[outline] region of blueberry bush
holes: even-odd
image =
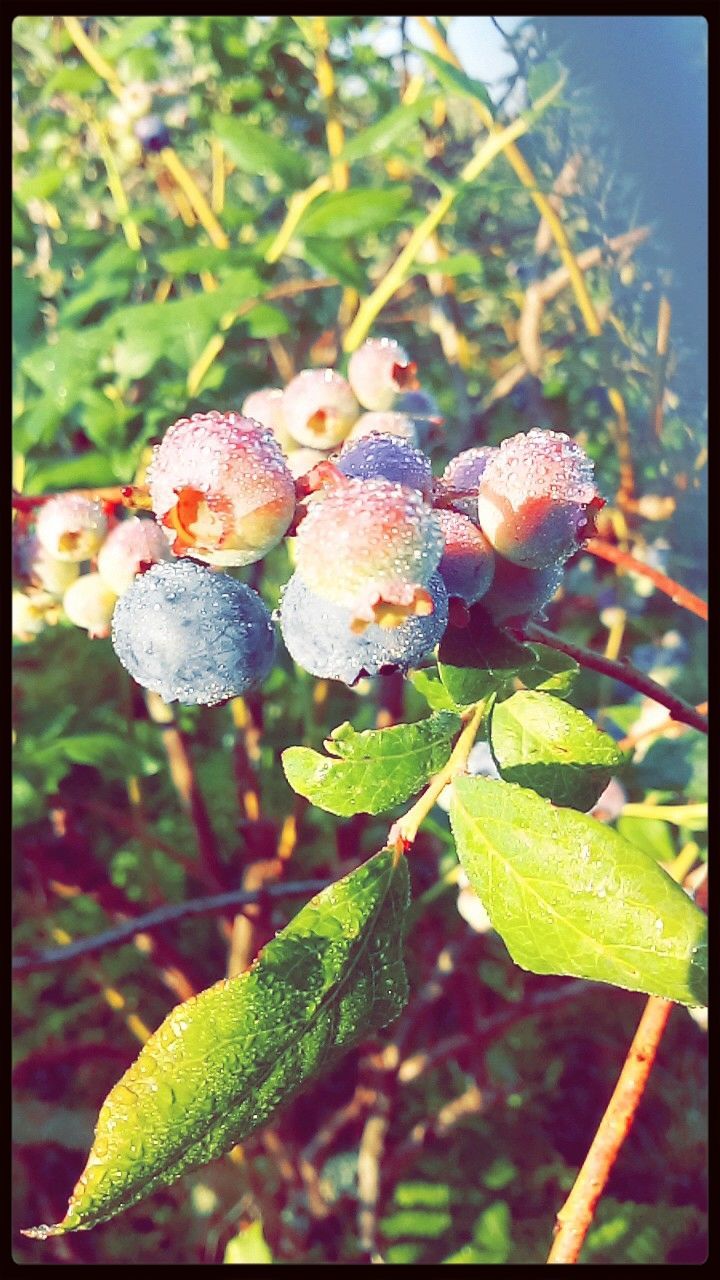
[[[450,19],[196,17],[17,18],[14,23],[14,421],[13,514],[16,1257],[23,1262],[542,1262],[664,1262],[703,1258],[707,888],[704,626],[705,427],[696,353],[671,336],[673,260],[581,85],[538,21],[505,37],[515,66],[501,93],[463,71]]]

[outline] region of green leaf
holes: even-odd
[[[264,1237],[262,1223],[256,1221],[241,1231],[228,1242],[223,1260],[224,1264],[271,1264],[273,1260],[272,1253]]]
[[[514,640],[504,632],[496,628],[480,606],[476,605],[470,610],[470,621],[465,628],[448,627],[439,647],[438,668],[444,686],[458,706],[469,706],[492,693],[502,691],[516,673],[533,661],[533,654],[529,647]]]
[[[528,94],[533,105],[556,84],[563,74],[562,69],[556,61],[550,59],[539,63],[533,67],[528,76],[527,81]]]
[[[502,778],[533,790],[557,804],[566,805],[585,811],[591,809],[608,784],[613,773],[625,763],[625,757],[611,737],[598,729],[583,712],[547,693],[536,691],[521,691],[496,705],[491,712],[489,736],[492,753]]]
[[[478,279],[484,278],[484,263],[478,254],[470,251],[465,251],[447,257],[441,258],[436,262],[425,264],[416,262],[409,265],[407,271],[407,276],[420,275],[427,276],[440,273],[444,276],[472,275]]]
[[[345,245],[333,240],[308,238],[304,241],[305,257],[311,265],[319,267],[330,276],[337,277],[340,283],[363,291],[367,285],[367,275],[363,265],[355,260]]]
[[[432,670],[419,669],[409,673],[408,678],[410,682],[425,699],[431,709],[436,711],[449,710],[453,711],[457,709],[456,705],[442,683],[438,675]]]
[[[528,646],[536,655],[536,661],[533,666],[522,670],[522,681],[528,688],[548,692],[560,697],[565,697],[571,690],[580,671],[579,664],[569,656],[548,646],[533,642]]]
[[[220,1156],[268,1121],[277,1109],[353,1045],[397,1017],[408,996],[402,953],[402,926],[408,900],[408,872],[404,861],[385,849],[312,899],[264,949],[247,972],[219,983],[174,1009],[144,1046],[137,1059],[110,1092],[99,1114],[92,1150],[62,1222],[51,1228],[35,1228],[29,1233],[42,1238],[96,1225],[138,1202],[153,1191],[176,1181],[185,1172]]]
[[[429,109],[437,96],[437,92],[431,91],[420,95],[414,103],[401,105],[388,112],[381,120],[356,134],[346,145],[338,158],[340,162],[351,163],[388,152],[397,143],[406,144],[409,131],[417,118]]]
[[[226,149],[231,159],[242,171],[254,175],[276,174],[291,186],[301,186],[308,181],[307,156],[299,150],[293,149],[264,129],[247,123],[237,117],[215,114],[212,118],[212,128]]]
[[[693,1006],[706,1004],[706,918],[677,884],[652,860],[607,826],[572,810],[555,808],[549,802],[518,786],[482,778],[458,777],[454,782],[449,815],[461,863],[516,964],[533,972],[578,976],[660,996]]]
[[[396,220],[408,203],[412,194],[411,187],[398,185],[386,190],[378,190],[370,188],[355,188],[351,190],[329,193],[319,198],[307,209],[298,226],[298,234],[343,239],[383,228]]]
[[[307,747],[290,747],[282,753],[282,763],[288,781],[294,790],[322,809],[341,816],[351,816],[358,812],[380,814],[413,796],[449,759],[454,738],[461,726],[460,716],[452,712],[442,711],[416,723],[399,725],[385,729],[356,732],[347,721],[335,729],[324,745],[333,760]]]
[[[420,49],[423,58],[433,69],[438,80],[447,93],[456,93],[475,101],[479,101],[493,114],[493,105],[487,89],[484,83],[468,75],[439,56],[425,49]]]

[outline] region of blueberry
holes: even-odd
[[[393,668],[404,673],[418,665],[422,659],[440,640],[447,625],[447,593],[441,578],[437,573],[429,579],[428,588],[434,606],[431,615],[409,617],[398,627],[388,629],[372,623],[360,635],[351,630],[352,610],[330,602],[312,592],[297,573],[290,578],[283,592],[279,612],[279,622],[284,641],[295,662],[316,677],[334,679],[352,686],[362,675],[375,676],[383,669]]]
[[[520,433],[504,441],[486,466],[480,480],[478,504],[478,523],[497,552],[517,564],[532,569],[548,568],[558,560],[566,560],[581,546],[588,533],[593,511],[604,505],[593,481],[593,463],[580,446],[563,433],[533,427],[527,434]]]
[[[246,691],[266,678],[274,659],[275,639],[269,612],[257,593],[225,573],[215,572],[188,559],[158,563],[135,580],[116,606],[112,622],[112,642],[120,662],[140,685],[159,694],[167,702],[213,705]]]
[[[362,479],[381,478],[417,490],[426,498],[431,494],[433,479],[430,461],[423,453],[408,442],[390,434],[374,433],[345,444],[336,461],[338,467],[347,477]]]
[[[159,116],[155,115],[149,115],[138,120],[135,126],[135,135],[146,152],[158,152],[171,145],[170,135],[167,128]]]
[[[476,603],[487,592],[492,580],[495,562],[494,552],[484,535],[473,521],[459,512],[448,510],[441,510],[437,512],[445,542],[443,554],[438,567],[450,596],[460,598],[467,604]]]
[[[532,569],[517,565],[496,554],[494,575],[490,588],[481,600],[482,609],[491,616],[496,623],[503,623],[512,619],[520,620],[535,616],[543,616],[544,607],[556,593],[563,576],[563,566],[561,562],[542,569]]]

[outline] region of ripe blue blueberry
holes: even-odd
[[[374,433],[345,444],[336,460],[337,468],[350,478],[364,479],[381,478],[417,490],[426,498],[431,494],[433,479],[430,461],[423,453],[408,442],[390,434]]]
[[[112,623],[112,642],[119,660],[138,683],[160,695],[167,702],[212,705],[242,693],[265,678],[274,662],[275,640],[270,614],[257,592],[225,573],[213,571],[188,559],[159,563],[137,578],[116,605]]]
[[[280,629],[289,652],[297,664],[317,677],[339,680],[351,686],[363,675],[373,676],[388,668],[405,672],[419,665],[422,659],[441,639],[448,622],[448,600],[444,583],[437,573],[428,581],[428,590],[433,602],[433,612],[428,615],[410,617],[397,628],[385,628],[373,623],[360,634],[351,631],[352,610],[333,603],[311,591],[296,572],[290,579],[283,592],[279,612]]]

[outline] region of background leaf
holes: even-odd
[[[454,781],[450,812],[452,828],[462,866],[516,963],[536,973],[554,973],[584,977],[694,1005],[706,1004],[706,918],[667,874],[653,860],[605,825],[571,810],[557,809],[534,793],[514,785],[480,778],[459,777]]]
[[[440,711],[424,720],[380,730],[355,731],[349,723],[339,726],[325,743],[326,749],[337,759],[330,759],[308,748],[292,747],[283,752],[282,761],[286,776],[292,788],[319,807],[335,814],[349,816],[359,812],[379,814],[414,795],[428,779],[445,764],[451,753],[453,739],[460,729],[461,718],[453,712]]]
[[[235,978],[222,981],[173,1010],[143,1048],[137,1060],[112,1089],[101,1109],[88,1162],[70,1201],[65,1220],[50,1232],[58,1234],[103,1222],[189,1170],[224,1153],[268,1120],[273,1112],[344,1051],[398,1015],[408,995],[402,955],[402,923],[408,900],[408,872],[404,861],[386,849],[312,899],[263,950],[250,969]]]

